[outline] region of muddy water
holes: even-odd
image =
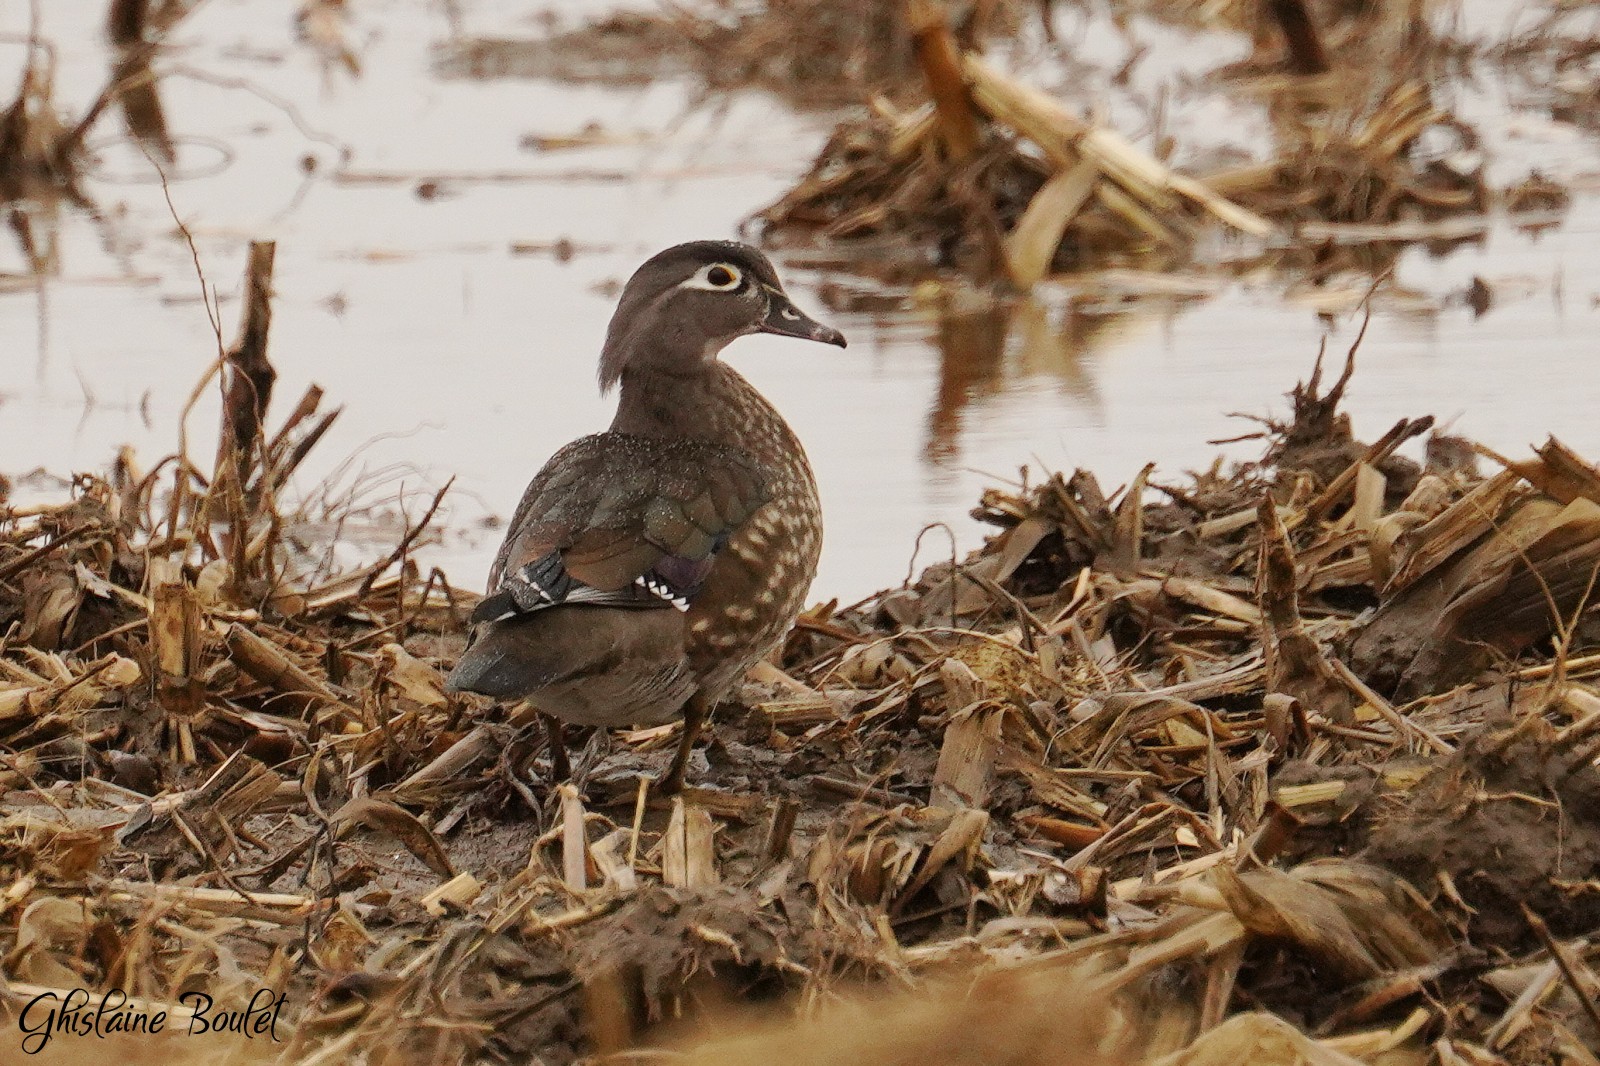
[[[275,0],[210,0],[180,27],[156,68],[176,153],[168,203],[147,159],[110,115],[95,132],[99,161],[87,185],[99,218],[69,207],[34,210],[34,230],[54,260],[36,277],[10,235],[0,234],[0,471],[96,469],[126,442],[149,463],[172,449],[185,397],[217,347],[188,245],[175,234],[173,209],[192,233],[205,283],[220,295],[224,337],[233,337],[245,240],[262,235],[279,240],[272,355],[279,369],[280,410],[314,381],[346,410],[297,488],[308,494],[330,472],[380,505],[398,497],[414,516],[438,486],[456,476],[450,532],[431,554],[462,585],[476,585],[499,536],[484,519],[508,514],[527,478],[560,443],[605,425],[610,407],[593,388],[593,364],[619,282],[649,252],[680,239],[731,235],[740,217],[778,195],[808,162],[829,127],[756,93],[699,101],[687,79],[626,87],[442,76],[431,51],[455,32],[534,35],[536,8],[514,3],[357,3],[350,36],[362,73],[326,67]],[[1053,288],[1017,310],[948,312],[951,299],[904,297],[885,310],[821,313],[852,339],[847,352],[766,337],[740,340],[726,356],[778,403],[808,444],[823,489],[830,533],[816,594],[852,598],[900,579],[919,528],[944,521],[964,548],[983,533],[965,516],[981,487],[1031,464],[1094,469],[1109,490],[1154,460],[1159,482],[1215,455],[1207,440],[1250,431],[1227,412],[1270,413],[1325,341],[1341,355],[1359,323],[1265,275],[1199,285],[1205,296],[1132,297],[1146,285]],[[1459,103],[1492,136],[1491,172],[1501,184],[1536,166],[1581,190],[1564,225],[1534,237],[1500,225],[1482,243],[1436,258],[1419,248],[1403,256],[1395,275],[1405,297],[1385,300],[1371,322],[1350,402],[1358,432],[1373,437],[1402,415],[1431,413],[1508,454],[1553,432],[1587,455],[1600,456],[1594,364],[1600,353],[1600,207],[1596,143],[1491,89]],[[80,114],[106,77],[100,0],[44,3],[44,35],[56,44],[57,104]],[[820,312],[824,276],[797,266],[787,272],[800,303]],[[1127,47],[1091,26],[1061,27],[1088,54]],[[210,454],[211,393],[190,420],[195,455]],[[1477,317],[1462,297],[1475,275],[1490,283],[1495,305]],[[25,31],[27,4],[0,0],[0,33]],[[23,49],[0,39],[0,84],[10,84]],[[528,137],[596,139],[584,147],[532,148]],[[1219,62],[1239,57],[1238,41],[1204,38]],[[924,562],[950,549],[944,535],[924,539]],[[1500,8],[1474,4],[1491,29]]]

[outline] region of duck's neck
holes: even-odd
[[[627,369],[621,376],[619,404],[611,426],[612,431],[641,436],[671,438],[715,438],[719,436],[722,422],[719,399],[725,388],[724,376],[733,372],[718,361],[712,360],[686,368],[679,366],[670,370],[647,366]]]

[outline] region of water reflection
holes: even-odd
[[[935,463],[949,462],[957,454],[963,411],[976,400],[997,392],[1003,380],[1006,344],[1011,316],[1009,308],[993,306],[977,311],[944,314],[939,317],[931,341],[940,355],[938,388],[929,418],[924,458]]]
[[[81,138],[76,129],[68,126],[54,104],[55,53],[51,47],[30,41],[15,100],[0,115],[0,203],[4,208],[7,222],[32,276],[50,275],[60,268],[56,234],[57,202],[62,199],[87,205],[87,198],[79,186],[73,158]]]
[[[160,80],[150,66],[162,34],[181,19],[193,5],[193,0],[113,0],[107,11],[106,34],[112,47],[107,77],[81,116],[75,119],[57,103],[57,51],[33,26],[24,46],[25,53],[15,99],[0,115],[0,209],[24,264],[12,287],[36,292],[36,378],[43,380],[49,366],[49,291],[45,280],[60,277],[64,268],[62,250],[67,214],[81,213],[95,225],[106,249],[114,248],[105,219],[86,188],[86,172],[91,160],[86,144],[89,133],[113,106],[120,115],[130,136],[157,165],[169,168],[177,158],[160,93]]]
[[[161,100],[159,79],[150,68],[151,50],[141,44],[119,49],[112,67],[112,90],[130,136],[163,167],[169,168],[176,164],[176,153]]]
[[[26,273],[36,279],[59,276],[62,269],[60,242],[63,204],[82,211],[100,225],[104,220],[86,188],[86,171],[91,161],[86,144],[89,134],[112,107],[119,113],[129,135],[158,166],[170,169],[177,157],[161,96],[159,78],[150,65],[164,34],[194,6],[194,0],[112,0],[107,13],[106,35],[111,47],[108,76],[80,117],[74,118],[58,104],[56,88],[57,52],[33,27],[24,45],[26,51],[15,99],[0,115],[0,205],[26,265]]]
[[[110,72],[106,86],[82,123],[85,129],[92,125],[107,102],[114,102],[124,121],[129,136],[162,167],[169,169],[176,164],[176,153],[161,96],[160,79],[150,66],[167,34],[190,13],[200,0],[112,0],[108,10],[106,30],[112,49]]]
[[[923,458],[934,465],[947,465],[959,458],[964,425],[971,409],[1007,391],[1042,382],[1052,384],[1058,393],[1097,417],[1104,405],[1094,370],[1095,356],[1141,328],[1169,324],[1192,300],[1167,296],[1118,298],[1086,292],[1053,303],[1040,297],[1001,301],[959,311],[947,309],[937,315],[928,343],[940,353],[938,386],[928,418]]]
[[[60,197],[43,197],[31,200],[11,200],[0,194],[0,198],[5,200],[7,226],[16,241],[25,263],[27,276],[38,278],[58,274],[60,267],[59,239]]]

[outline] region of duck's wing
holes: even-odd
[[[487,598],[474,611],[473,622],[502,620],[563,604],[587,604],[642,608],[673,607],[686,611],[732,532],[772,496],[767,471],[741,452],[699,441],[667,441],[608,432],[580,439],[557,452],[526,489],[491,572]]]

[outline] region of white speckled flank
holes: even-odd
[[[814,477],[802,445],[775,409],[733,369],[721,364],[716,370],[717,419],[708,436],[736,444],[768,469],[772,479],[772,497],[736,531],[689,612],[688,658],[707,695],[714,701],[725,697],[755,662],[766,655],[788,630],[804,604],[815,574],[822,544],[821,508]]]

